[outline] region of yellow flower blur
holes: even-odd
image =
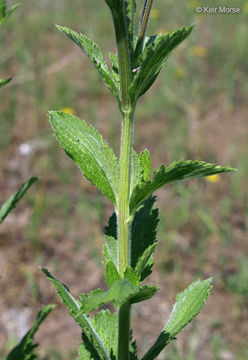
[[[194,9],[200,5],[198,0],[190,0],[189,2],[189,6]]]
[[[190,48],[190,50],[192,54],[197,56],[200,57],[206,57],[207,53],[207,49],[201,46],[194,46]]]
[[[160,34],[166,34],[169,32],[165,30],[166,29],[161,28],[157,30],[157,33]]]
[[[220,181],[220,176],[219,174],[215,174],[213,175],[208,176],[207,175],[206,180],[211,183],[216,183]]]
[[[246,1],[243,8],[244,13],[248,13],[248,1]]]
[[[185,70],[182,68],[176,68],[173,73],[174,77],[174,78],[179,79],[184,78],[186,74],[185,75]]]
[[[153,19],[158,19],[160,17],[160,13],[158,9],[154,8],[151,10],[150,17]]]
[[[75,115],[76,113],[75,109],[74,109],[70,107],[63,107],[62,109],[61,107],[61,111],[65,113]]]

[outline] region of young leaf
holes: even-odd
[[[147,248],[139,258],[136,265],[135,270],[135,271],[140,278],[141,282],[142,281],[152,273],[152,268],[154,263],[153,256],[154,251],[157,245],[157,243],[155,242]]]
[[[38,329],[41,323],[45,320],[48,315],[55,307],[55,305],[48,305],[43,308],[38,314],[35,320],[34,321],[32,328],[28,331],[22,339],[17,346],[14,347],[12,351],[8,355],[6,360],[32,360],[37,358],[36,354],[34,354],[34,349],[39,345],[37,344],[33,344],[33,342],[34,336]]]
[[[109,55],[110,60],[112,64],[112,79],[114,80],[116,88],[119,89],[120,87],[119,70],[118,59],[117,55],[110,52]]]
[[[143,50],[137,61],[138,69],[132,83],[130,87],[130,97],[133,104],[135,104],[139,97],[141,96],[150,88],[160,72],[169,56],[174,49],[185,39],[186,39],[191,32],[193,26],[191,26],[186,28],[184,27],[174,32],[165,35],[163,34],[158,34],[154,36],[148,37]]]
[[[173,182],[208,176],[214,174],[226,172],[235,171],[236,170],[228,166],[226,167],[217,166],[213,164],[207,163],[203,161],[193,161],[189,160],[185,161],[180,160],[171,164],[167,169],[162,165],[157,169],[153,173],[152,180],[143,182],[137,185],[133,191],[131,195],[130,204],[130,213],[132,214],[140,203],[141,203],[156,190],[165,185]]]
[[[106,265],[106,272],[105,277],[107,285],[110,286],[116,281],[120,279],[120,276],[115,265],[112,261],[109,261]]]
[[[118,255],[117,240],[113,237],[105,235],[104,238],[104,247],[103,251],[105,260],[107,262],[112,261],[116,268],[118,268]]]
[[[148,180],[151,170],[151,160],[150,156],[149,151],[145,149],[139,156],[133,149],[132,164],[131,185],[131,191],[141,182]]]
[[[136,286],[139,286],[140,282],[140,276],[135,272],[137,271],[133,270],[130,266],[128,266],[125,271],[124,274],[124,278],[128,280],[133,284]]]
[[[199,313],[204,306],[209,295],[210,291],[212,287],[211,285],[212,279],[210,278],[203,281],[198,280],[193,283],[186,288],[182,293],[178,294],[176,298],[176,302],[173,307],[173,310],[170,317],[168,322],[162,331],[154,344],[141,360],[151,360],[155,359],[164,348],[168,344],[174,339],[177,334],[181,332],[186,325]]]
[[[116,157],[112,150],[102,138],[98,131],[91,126],[88,126],[84,121],[73,115],[60,112],[51,111],[49,114],[50,121],[55,132],[55,135],[61,146],[80,168],[87,179],[91,181],[93,185],[97,186],[109,199],[112,203],[116,204],[117,200],[118,178],[118,165]]]
[[[66,27],[59,26],[57,25],[58,30],[59,30],[65,34],[80,47],[83,51],[88,57],[97,70],[106,85],[110,90],[116,98],[120,105],[119,90],[116,82],[113,78],[111,73],[108,68],[106,61],[104,61],[102,52],[100,50],[99,46],[95,43],[82,34],[78,34],[78,33]]]
[[[128,303],[131,304],[142,301],[146,300],[152,297],[158,290],[156,286],[136,286],[127,279],[121,279],[114,282],[110,288],[106,291],[101,289],[97,289],[93,291],[89,294],[82,294],[80,298],[81,300],[81,306],[80,308],[82,312],[87,313],[96,310],[101,306],[108,303],[114,303],[116,308],[120,308],[124,304]]]
[[[0,87],[1,87],[7,84],[11,81],[12,78],[7,78],[9,79],[0,79]]]
[[[135,214],[131,229],[131,264],[132,268],[135,268],[139,259],[142,257],[145,250],[156,241],[156,229],[158,222],[158,209],[153,209],[157,197],[150,196],[149,198],[145,200],[141,206],[138,209]],[[140,261],[138,269],[140,277],[146,266],[143,257],[143,261]]]
[[[69,289],[49,272],[46,268],[40,268],[46,276],[53,284],[57,290],[58,295],[59,295],[63,302],[69,310],[69,313],[82,329],[84,333],[84,335],[87,340],[95,350],[101,360],[111,360],[111,359],[105,347],[101,338],[94,327],[92,321],[90,317],[82,313],[80,309],[80,304],[70,293]]]
[[[1,206],[0,211],[0,223],[4,222],[3,221],[11,210],[15,208],[16,205],[24,195],[31,185],[39,179],[35,177],[32,177],[25,182],[18,191],[17,191]]]

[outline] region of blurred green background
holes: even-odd
[[[191,0],[176,2],[172,0],[155,0],[148,33],[166,32],[195,23],[193,34],[173,53],[152,89],[142,98],[137,107],[134,142],[137,152],[146,148],[152,153],[153,169],[162,162],[166,164],[178,159],[198,159],[238,168],[238,172],[166,187],[157,193],[160,212],[155,270],[149,282],[157,281],[161,289],[158,296],[133,310],[134,333],[143,352],[153,341],[168,317],[176,294],[196,278],[214,276],[214,287],[210,298],[202,313],[187,329],[160,359],[181,360],[240,360],[248,358],[248,246],[247,242],[248,208],[248,146],[247,102],[248,88],[248,48],[247,43],[248,1]],[[10,348],[29,326],[37,310],[49,302],[58,303],[54,290],[40,272],[38,265],[44,265],[68,285],[74,296],[103,285],[103,271],[101,255],[103,229],[113,209],[103,196],[84,179],[79,171],[59,147],[52,135],[46,111],[65,109],[76,114],[95,126],[119,154],[120,116],[114,100],[85,56],[70,40],[57,31],[54,24],[65,25],[85,34],[99,43],[107,60],[109,51],[115,51],[112,21],[104,0],[23,0],[20,7],[1,28],[0,57],[0,77],[13,77],[12,83],[0,90],[0,197],[2,201],[12,194],[28,176],[39,176],[39,183],[35,185],[2,225],[0,231],[0,271],[1,275],[0,318],[0,348],[3,355]],[[64,307],[60,304],[43,326],[37,339],[42,345],[41,356],[45,359],[76,359],[74,351],[80,338],[80,331],[67,316]],[[196,14],[196,6],[220,6],[240,7],[240,14]],[[138,27],[143,1],[137,0],[137,23]],[[16,2],[9,1],[9,6]]]

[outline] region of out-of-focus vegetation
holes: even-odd
[[[149,32],[165,32],[195,22],[196,26],[190,38],[181,45],[167,65],[159,80],[152,89],[153,96],[145,96],[138,107],[136,127],[140,137],[135,141],[136,150],[152,149],[154,166],[183,158],[190,158],[231,165],[239,169],[238,173],[168,187],[159,192],[160,222],[158,238],[160,242],[157,254],[157,271],[155,275],[163,292],[172,302],[150,301],[136,312],[135,328],[140,335],[139,342],[144,349],[149,345],[168,314],[175,294],[196,277],[214,276],[215,285],[208,305],[196,324],[188,329],[190,338],[188,342],[181,336],[178,347],[171,346],[169,359],[206,360],[247,359],[247,260],[248,192],[247,188],[248,158],[247,136],[248,56],[247,38],[248,2],[227,0],[224,5],[241,7],[241,13],[234,15],[205,14],[197,15],[194,9],[198,6],[220,6],[223,1],[188,1],[156,0]],[[66,25],[95,39],[102,47],[107,59],[108,51],[113,51],[112,23],[103,1],[95,0],[23,0],[19,9],[1,28],[0,59],[1,77],[13,77],[12,82],[1,90],[0,99],[0,184],[0,198],[7,198],[23,180],[30,176],[40,176],[40,182],[36,190],[31,190],[18,208],[7,218],[0,231],[1,273],[1,310],[0,347],[4,354],[22,334],[31,317],[30,310],[57,299],[36,267],[43,264],[56,271],[64,272],[63,278],[76,295],[101,284],[101,271],[95,270],[95,274],[89,278],[87,274],[97,261],[101,265],[96,254],[102,246],[102,221],[112,210],[59,149],[51,134],[46,115],[48,110],[58,110],[66,107],[97,127],[114,147],[118,154],[120,121],[117,107],[86,59],[76,47],[56,30],[54,24]],[[64,316],[64,308],[55,311],[47,321],[52,331],[40,335],[39,340],[45,345],[46,359],[70,359],[76,357],[67,350],[77,331]],[[156,313],[155,322],[144,328],[145,320],[149,311]],[[16,319],[14,329],[6,326],[7,319]],[[202,318],[209,323],[207,327],[201,325]],[[78,188],[84,189],[79,196]]]

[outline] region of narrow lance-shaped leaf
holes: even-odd
[[[152,180],[142,182],[136,186],[132,193],[130,201],[130,213],[133,213],[139,204],[141,203],[155,191],[161,187],[167,184],[178,181],[208,176],[214,174],[226,172],[235,171],[236,170],[228,166],[227,167],[223,167],[201,161],[193,161],[189,160],[185,161],[180,160],[171,164],[167,169],[162,165],[157,169],[153,173]]]
[[[116,157],[111,149],[96,129],[91,126],[88,126],[84,121],[73,115],[60,112],[50,112],[49,115],[50,121],[55,132],[55,135],[61,146],[80,168],[87,179],[91,181],[93,185],[97,186],[109,199],[112,203],[116,204],[117,200],[118,182],[118,165]]]
[[[1,87],[7,84],[11,81],[12,78],[8,78],[6,79],[0,79],[0,87]]]
[[[82,329],[86,337],[88,342],[91,343],[98,355],[101,360],[111,360],[111,359],[105,347],[101,338],[94,327],[91,318],[85,314],[82,314],[80,308],[80,304],[70,293],[69,289],[49,272],[46,268],[40,268],[46,276],[53,284],[57,290],[58,295],[59,295],[63,302],[69,310],[69,313]]]
[[[21,199],[32,184],[38,180],[38,178],[34,177],[32,177],[25,182],[18,191],[17,191],[1,206],[0,211],[0,223],[3,222],[3,221],[12,209],[14,209],[16,205]]]
[[[36,354],[34,354],[34,349],[39,345],[33,343],[34,336],[38,329],[40,325],[46,318],[49,314],[55,307],[55,305],[48,305],[42,309],[38,314],[35,320],[34,321],[32,328],[28,331],[22,339],[17,346],[14,347],[12,351],[8,355],[6,360],[32,360],[37,358]]]
[[[83,50],[97,70],[106,85],[110,90],[116,98],[120,105],[119,90],[117,87],[117,82],[113,78],[111,73],[108,68],[106,61],[104,61],[102,53],[98,45],[82,34],[78,34],[78,33],[66,27],[58,26],[56,27],[65,34]]]
[[[0,26],[20,5],[20,3],[17,4],[12,6],[7,12],[6,1],[7,0],[0,0]]]
[[[186,28],[184,27],[174,32],[165,35],[163,34],[158,34],[150,37],[146,39],[143,50],[137,61],[138,70],[131,84],[130,89],[130,97],[134,105],[140,96],[141,96],[150,88],[160,72],[169,56],[174,49],[185,39],[186,39],[192,30],[192,26]]]
[[[176,335],[181,332],[186,325],[199,313],[204,306],[209,295],[211,288],[211,283],[212,279],[210,278],[203,281],[198,280],[193,283],[181,293],[177,295],[176,299],[176,303],[174,304],[172,312],[168,322],[162,331],[154,344],[144,356],[141,360],[151,360],[156,359],[159,354],[165,347],[168,344],[173,340],[174,340]]]

